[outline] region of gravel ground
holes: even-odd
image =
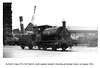
[[[3,57],[6,58],[25,58],[29,57],[27,58],[34,57],[55,57],[60,55],[61,54],[62,55],[63,54],[67,55],[65,54],[74,53],[96,53],[97,51],[97,47],[92,47],[80,46],[76,46],[72,48],[72,50],[69,49],[69,48],[64,51],[60,50],[62,49],[57,49],[57,51],[52,51],[51,48],[48,48],[48,50],[39,50],[36,48],[35,48],[31,50],[29,50],[27,46],[25,49],[21,49],[20,46],[4,46],[3,51]]]

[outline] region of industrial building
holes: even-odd
[[[11,9],[12,5],[11,7],[12,3],[10,2],[4,2],[3,5],[3,42],[4,44],[4,40],[8,37],[12,35],[12,10]]]

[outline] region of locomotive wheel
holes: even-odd
[[[44,47],[43,46],[43,50],[46,50],[48,48]]]
[[[42,45],[42,49],[44,50],[48,50],[47,49],[46,45]]]
[[[39,45],[38,47],[39,51],[41,48]]]
[[[23,49],[26,47],[22,46],[20,47]]]
[[[53,52],[54,51],[58,50],[56,48],[52,48]]]
[[[32,49],[33,47],[34,46],[29,46],[29,49]]]
[[[56,51],[57,49],[54,45],[52,48],[53,51]]]
[[[65,51],[66,49],[66,47],[62,47],[62,51]]]

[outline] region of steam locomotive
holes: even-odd
[[[62,21],[63,25],[60,27],[48,27],[50,26],[43,28],[41,28],[37,27],[37,31],[35,33],[31,34],[22,34],[20,38],[19,39],[20,46],[23,50],[26,46],[30,49],[34,48],[32,47],[34,46],[38,47],[38,49],[48,50],[46,49],[48,48],[52,48],[53,51],[57,50],[58,48],[62,48],[62,50],[66,50],[66,48],[74,46],[73,45],[73,41],[71,37],[70,33],[66,27],[66,21]]]

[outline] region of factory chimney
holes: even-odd
[[[66,22],[63,18],[62,24],[63,28],[66,28]]]
[[[20,23],[21,33],[24,34],[25,32],[23,22],[23,17],[21,16],[18,18],[20,19]]]

